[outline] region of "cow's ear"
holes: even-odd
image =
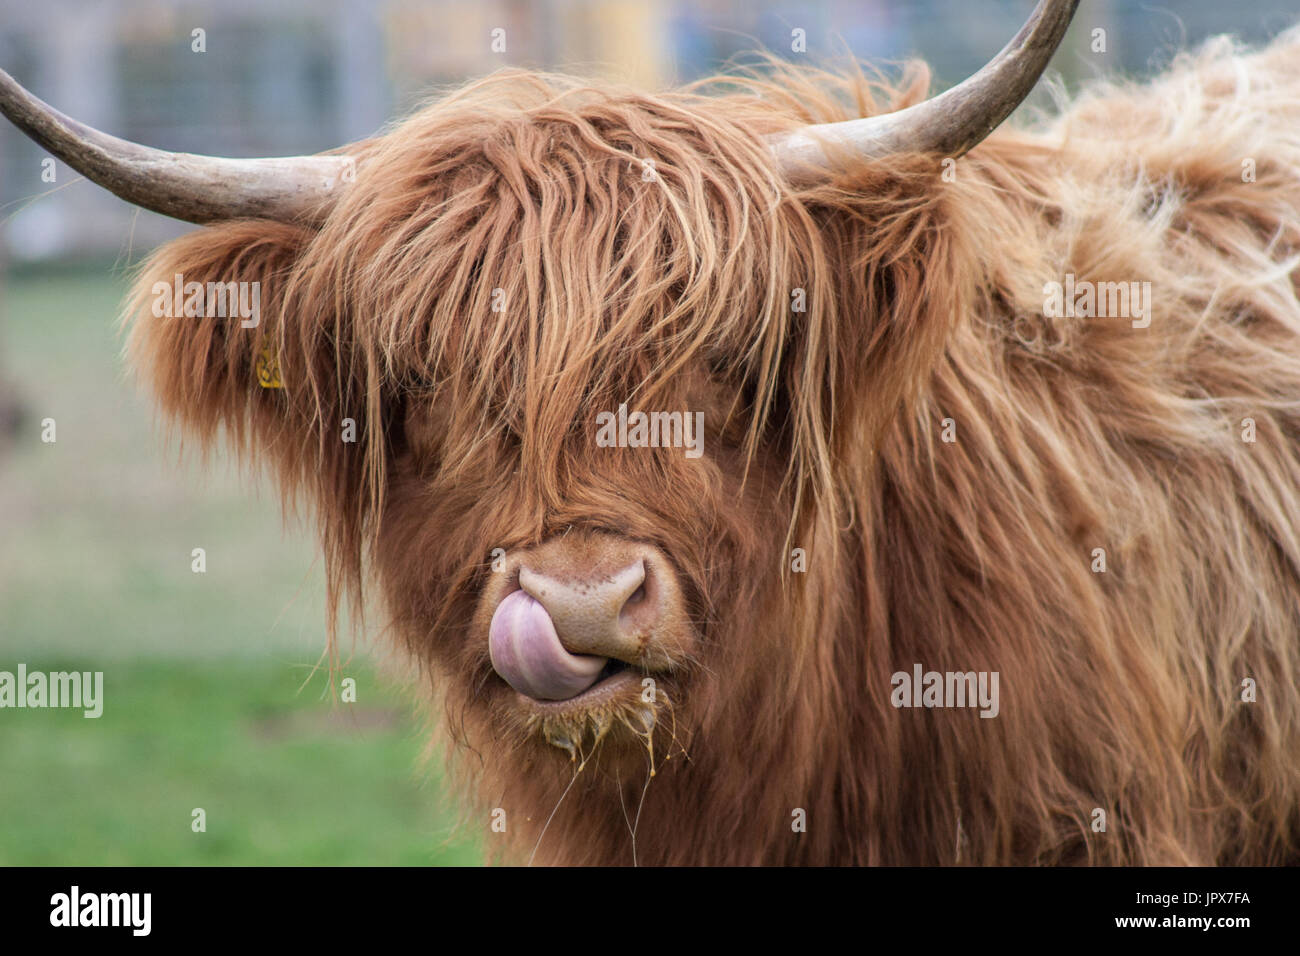
[[[271,441],[286,423],[287,404],[273,366],[284,334],[284,291],[308,237],[295,227],[270,223],[238,222],[198,230],[159,248],[140,268],[129,300],[127,319],[132,325],[127,349],[133,366],[167,415],[188,435],[207,443],[224,427],[241,443],[254,432]]]
[[[129,301],[129,358],[167,416],[180,427],[183,437],[208,446],[222,431],[247,464],[271,470],[287,493],[305,491],[317,506],[325,534],[353,563],[376,475],[374,457],[379,450],[366,433],[383,434],[372,427],[373,413],[357,362],[349,357],[348,337],[334,301],[315,301],[303,289],[304,258],[314,233],[296,226],[243,220],[205,228],[162,246],[141,266]]]
[[[851,409],[863,417],[856,422],[845,422],[857,434],[877,442],[886,426],[926,385],[950,342],[954,328],[971,307],[972,273],[978,263],[952,187],[941,180],[942,167],[930,157],[916,156],[868,166],[811,196],[834,278],[836,323],[837,382],[845,401],[837,401],[837,410]]]

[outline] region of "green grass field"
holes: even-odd
[[[424,741],[407,695],[385,684],[361,641],[340,675],[357,678],[357,703],[335,702],[323,672],[311,673],[325,645],[322,576],[308,529],[282,525],[275,494],[240,474],[220,455],[207,467],[180,457],[123,367],[116,315],[127,282],[108,266],[83,272],[10,275],[0,285],[0,371],[15,383],[26,411],[26,428],[0,452],[0,669],[104,671],[104,716],[86,720],[79,711],[0,709],[0,864],[475,864],[482,858],[474,835],[452,829],[455,813],[438,778],[439,761],[423,762]],[[191,551],[205,549],[207,573],[191,571]],[[40,422],[54,418],[57,441],[42,443]],[[190,828],[195,807],[206,812],[206,833]]]

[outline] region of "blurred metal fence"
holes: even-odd
[[[368,135],[436,90],[505,66],[557,68],[658,87],[710,74],[745,52],[762,48],[784,56],[830,57],[850,52],[864,59],[882,62],[919,54],[932,64],[938,85],[947,85],[974,71],[1011,37],[1031,7],[1029,0],[264,0],[177,2],[155,0],[0,0],[0,64],[37,94],[71,115],[119,135],[162,148],[230,155],[268,155],[317,151]],[[153,214],[138,214],[58,165],[54,184],[42,179],[42,151],[0,123],[0,220],[10,254],[27,259],[92,252],[117,254],[151,245],[183,228]],[[1300,0],[1256,0],[1248,4],[1225,4],[1220,0],[1084,0],[1073,29],[1053,67],[1071,81],[1105,69],[1141,74],[1166,64],[1172,53],[1220,32],[1258,43],[1300,20]],[[1097,27],[1107,30],[1107,52],[1091,54],[1090,36]]]

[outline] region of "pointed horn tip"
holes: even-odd
[[[1076,12],[1080,0],[1040,0],[1025,23],[1007,46],[977,73],[942,94],[908,108],[876,116],[808,126],[771,139],[769,145],[784,176],[795,185],[808,185],[826,180],[835,167],[833,152],[844,151],[867,159],[905,152],[934,153],[956,158],[964,154],[993,132],[1031,92],[1060,44]]]
[[[347,186],[356,180],[356,158],[344,153],[265,158],[229,158],[163,151],[120,139],[75,121],[34,96],[0,68],[0,111],[29,137],[77,171],[129,203],[181,220],[201,224],[239,218],[261,218],[287,222],[316,222],[322,220]]]

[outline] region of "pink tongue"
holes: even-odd
[[[526,592],[518,590],[503,599],[494,613],[490,626],[489,647],[493,667],[514,689],[527,696],[542,700],[563,700],[577,695],[592,685],[607,662],[607,658],[569,653],[560,643],[550,616],[542,605]]]

